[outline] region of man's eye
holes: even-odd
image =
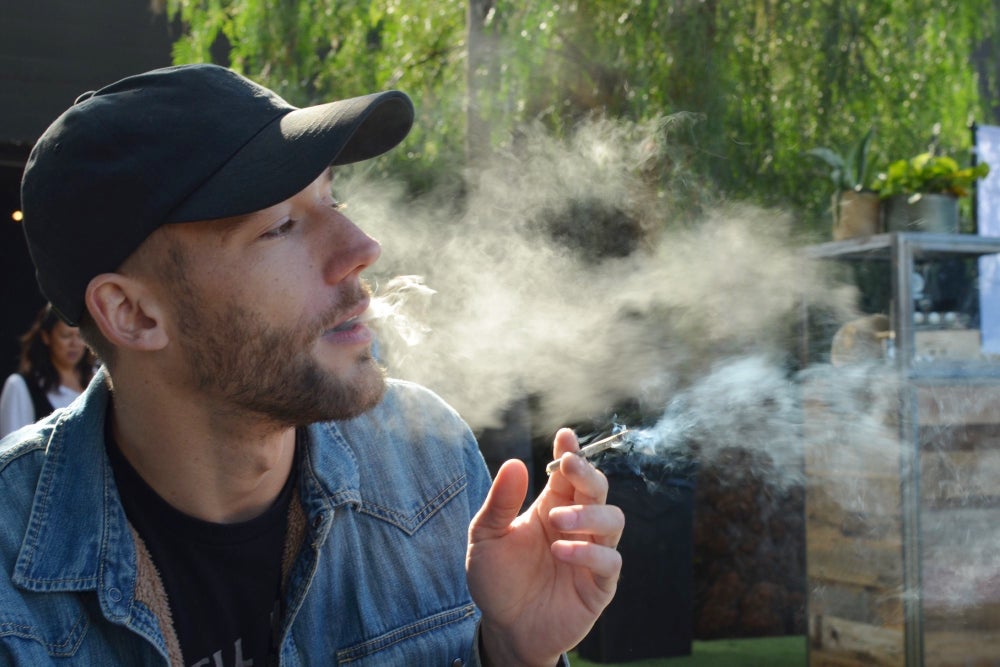
[[[287,220],[280,225],[262,234],[262,238],[277,238],[285,235],[291,231],[296,225],[296,220]]]

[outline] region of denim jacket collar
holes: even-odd
[[[130,572],[131,581],[101,582],[103,575],[100,565],[109,551],[120,553],[123,548],[132,552],[126,562],[134,562],[134,550],[111,470],[104,449],[104,428],[110,394],[106,373],[102,368],[78,402],[60,414],[48,433],[45,462],[41,472],[26,536],[19,553],[12,580],[27,590],[37,591],[132,590],[135,572]],[[308,518],[344,505],[360,504],[358,463],[354,453],[334,423],[318,423],[308,427],[307,445],[301,472],[299,497]],[[326,471],[322,478],[315,473],[316,469]],[[325,441],[325,447],[312,446],[319,441]],[[78,450],[68,456],[69,445]]]
[[[307,429],[308,437],[300,471],[299,488],[300,500],[307,515],[311,517],[322,511],[334,509],[346,505],[358,506],[361,500],[359,489],[360,479],[359,466],[353,449],[349,447],[343,435],[333,422],[311,424]],[[317,470],[325,471],[323,476],[316,475]],[[315,446],[323,441],[324,447]]]
[[[402,664],[413,655],[436,656],[433,661],[448,665],[457,657],[474,660],[472,638],[479,615],[464,583],[465,528],[485,496],[490,480],[471,434],[457,415],[425,389],[395,382],[378,408],[352,421],[311,425],[299,473],[300,539],[291,550],[281,648],[283,665],[319,664],[336,653],[362,664]],[[0,620],[25,624],[37,642],[24,644],[24,656],[33,655],[40,643],[52,654],[94,657],[92,664],[108,664],[109,656],[142,655],[142,664],[155,664],[154,653],[174,664],[169,621],[149,601],[150,570],[125,517],[104,448],[104,431],[110,396],[106,375],[101,371],[76,403],[25,431],[4,459],[35,462],[36,484],[17,489],[32,509],[15,524],[19,540],[8,554],[14,562],[10,584],[17,589],[56,595],[18,597],[14,590],[1,591],[17,603],[0,611]],[[92,592],[107,622],[101,633],[88,632],[88,624],[104,622],[81,611],[79,592]],[[374,548],[391,542],[386,558],[370,558]],[[365,582],[393,582],[383,586],[365,586]]]
[[[110,470],[103,447],[104,422],[109,396],[105,373],[102,369],[81,398],[66,410],[58,413],[58,419],[47,429],[46,455],[37,486],[27,532],[20,551],[12,578],[15,583],[29,590],[40,591],[80,591],[97,589],[102,576],[100,566],[102,553],[120,539],[130,539],[125,531],[124,517],[117,502],[108,502],[108,495],[115,492]],[[69,446],[90,450],[85,452],[76,451],[69,457]]]

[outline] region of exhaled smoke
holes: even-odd
[[[637,432],[635,438],[636,448],[642,453],[655,456],[673,449],[689,452],[701,460],[717,461],[726,452],[746,448],[766,452],[767,476],[771,482],[783,487],[801,482],[801,412],[797,389],[784,369],[765,356],[745,356],[720,361],[687,389],[671,400],[664,414],[654,426]]]
[[[427,384],[448,399],[475,428],[494,425],[511,402],[528,395],[539,399],[539,430],[603,414],[618,401],[639,398],[645,405],[663,405],[721,360],[742,356],[764,356],[780,366],[793,343],[800,305],[806,301],[840,319],[851,313],[852,290],[829,285],[817,264],[807,261],[789,239],[794,222],[789,216],[750,207],[722,206],[704,213],[700,220],[676,223],[670,194],[650,194],[648,164],[663,164],[665,121],[636,127],[597,121],[582,126],[571,141],[557,142],[540,131],[525,131],[516,151],[501,156],[477,179],[458,215],[454,203],[431,197],[406,202],[384,185],[355,180],[338,185],[349,200],[351,215],[383,242],[382,275],[418,274],[435,293],[425,311],[427,334],[417,350],[386,340],[382,351],[392,373]]]
[[[382,285],[378,285],[368,313],[369,320],[377,324],[383,344],[392,347],[399,355],[404,350],[403,346],[410,347],[420,344],[431,330],[426,323],[430,299],[436,292],[424,283],[422,277],[411,275],[393,277]]]
[[[811,562],[812,576],[836,578],[837,568],[852,568],[840,545],[856,558],[858,571],[876,571],[870,584],[883,600],[911,596],[903,587],[900,482],[914,471],[901,437],[898,377],[884,365],[859,363],[850,349],[848,366],[822,364],[797,371],[794,360],[802,313],[821,314],[828,333],[855,317],[856,290],[834,282],[790,240],[796,221],[784,213],[718,201],[670,155],[669,134],[683,118],[637,126],[598,120],[583,125],[565,142],[530,128],[466,189],[460,206],[447,197],[404,198],[399,190],[355,176],[340,184],[356,220],[384,243],[379,275],[419,275],[423,278],[381,283],[383,327],[379,350],[393,374],[426,384],[451,402],[475,429],[495,425],[508,406],[526,396],[533,397],[533,428],[540,433],[580,420],[613,421],[614,405],[631,400],[658,418],[630,426],[637,455],[658,456],[670,451],[692,452],[701,463],[738,469],[735,484],[763,479],[776,490],[805,482],[812,540],[827,540],[836,559],[827,563],[822,553]],[[994,534],[966,495],[995,494],[996,478],[981,469],[982,457],[956,467],[948,435],[924,428],[924,448],[939,487],[950,494],[953,511],[922,511],[923,601],[928,615],[963,605],[997,604],[1000,592]],[[687,197],[702,202],[696,217],[674,206]]]
[[[535,399],[534,428],[541,433],[580,420],[611,420],[616,404],[638,401],[649,414],[663,415],[655,427],[640,431],[644,449],[698,449],[701,458],[721,456],[734,448],[749,447],[766,454],[760,476],[779,477],[782,484],[802,478],[796,462],[802,423],[789,357],[795,351],[803,303],[839,322],[853,316],[854,290],[831,283],[818,262],[808,260],[791,239],[793,220],[787,215],[750,206],[719,204],[679,223],[673,204],[677,188],[693,192],[692,178],[664,157],[666,133],[680,122],[673,119],[637,126],[600,120],[584,123],[569,141],[556,141],[537,128],[522,133],[517,150],[500,156],[476,181],[462,210],[433,196],[403,203],[398,193],[359,179],[343,184],[354,217],[384,243],[382,274],[419,273],[423,280],[397,278],[381,285],[376,302],[383,317],[380,351],[393,374],[423,383],[443,395],[476,429],[495,425],[512,403],[528,395]],[[672,165],[671,180],[683,182],[651,194],[649,165]]]

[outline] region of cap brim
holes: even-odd
[[[376,157],[396,146],[405,138],[413,124],[414,108],[408,96],[398,91],[387,91],[291,111],[278,117],[266,126],[239,150],[209,179],[168,215],[165,222],[176,223],[244,215],[273,205],[298,193],[330,165],[343,165]]]

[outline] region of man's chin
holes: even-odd
[[[355,383],[352,383],[356,391],[356,400],[349,402],[354,404],[354,413],[349,418],[358,416],[371,409],[380,403],[387,389],[387,376],[386,369],[373,358],[369,358],[362,372]]]
[[[382,400],[387,388],[386,373],[373,359],[363,364],[359,364],[347,378],[324,369],[318,365],[306,366],[285,374],[286,382],[279,381],[256,387],[253,395],[249,401],[242,402],[242,407],[260,418],[282,427],[302,427],[317,423],[353,419],[372,409]]]
[[[369,354],[366,359],[360,360],[348,380],[342,377],[326,387],[324,393],[327,399],[324,403],[326,408],[324,421],[351,419],[361,415],[375,407],[382,399],[387,389],[386,370]]]

